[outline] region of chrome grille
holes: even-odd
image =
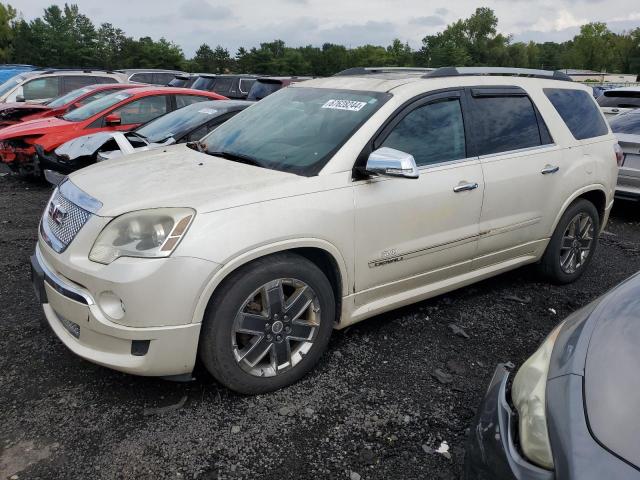
[[[47,222],[48,229],[53,236],[66,248],[91,216],[91,213],[83,209],[63,196],[57,189],[46,209],[43,221]]]

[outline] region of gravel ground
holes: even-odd
[[[38,220],[50,192],[46,187],[5,176],[0,179],[0,413],[0,478],[108,478],[251,478],[450,479],[460,477],[466,431],[497,362],[512,361],[517,364],[527,357],[560,319],[640,269],[640,211],[637,205],[618,203],[589,272],[576,284],[560,287],[540,282],[533,268],[524,268],[449,294],[371,319],[333,335],[329,349],[318,369],[293,387],[268,395],[249,397],[238,396],[222,388],[200,371],[195,382],[183,384],[125,375],[88,363],[71,354],[40,321],[43,315],[30,286],[28,259],[34,247]],[[450,447],[450,456],[434,452],[445,440]],[[440,376],[444,384],[433,376],[438,368]]]

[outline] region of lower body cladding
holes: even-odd
[[[62,342],[73,352],[88,361],[120,371],[139,375],[183,378],[191,373],[195,364],[201,323],[190,323],[176,325],[145,327],[134,327],[122,325],[109,319],[104,310],[117,309],[121,305],[113,305],[115,298],[105,304],[97,304],[90,291],[67,279],[48,264],[38,246],[31,260],[33,286],[41,303],[49,325]],[[148,298],[148,302],[158,303],[172,300],[161,295],[157,298]]]
[[[471,428],[466,448],[464,480],[567,480],[640,479],[639,471],[612,454],[595,440],[590,431],[584,409],[583,380],[581,375],[570,374],[548,379],[546,389],[546,408],[548,429],[555,471],[543,469],[531,463],[519,453],[517,437],[517,416],[507,401],[507,388],[509,369],[501,363],[496,370]]]

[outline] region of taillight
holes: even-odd
[[[618,143],[614,143],[614,152],[616,160],[618,167],[621,167],[623,163],[624,159],[624,153],[622,149]]]

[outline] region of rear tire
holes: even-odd
[[[553,283],[562,284],[572,283],[580,278],[591,262],[597,246],[600,227],[600,219],[596,207],[586,199],[578,199],[568,207],[558,223],[540,263],[540,269],[544,276]]]
[[[233,272],[215,292],[205,313],[199,347],[199,356],[204,366],[220,383],[237,392],[245,394],[259,394],[273,391],[292,384],[309,372],[317,363],[326,349],[334,325],[335,311],[335,300],[332,288],[326,276],[315,264],[301,256],[289,253],[280,253],[259,259]]]

